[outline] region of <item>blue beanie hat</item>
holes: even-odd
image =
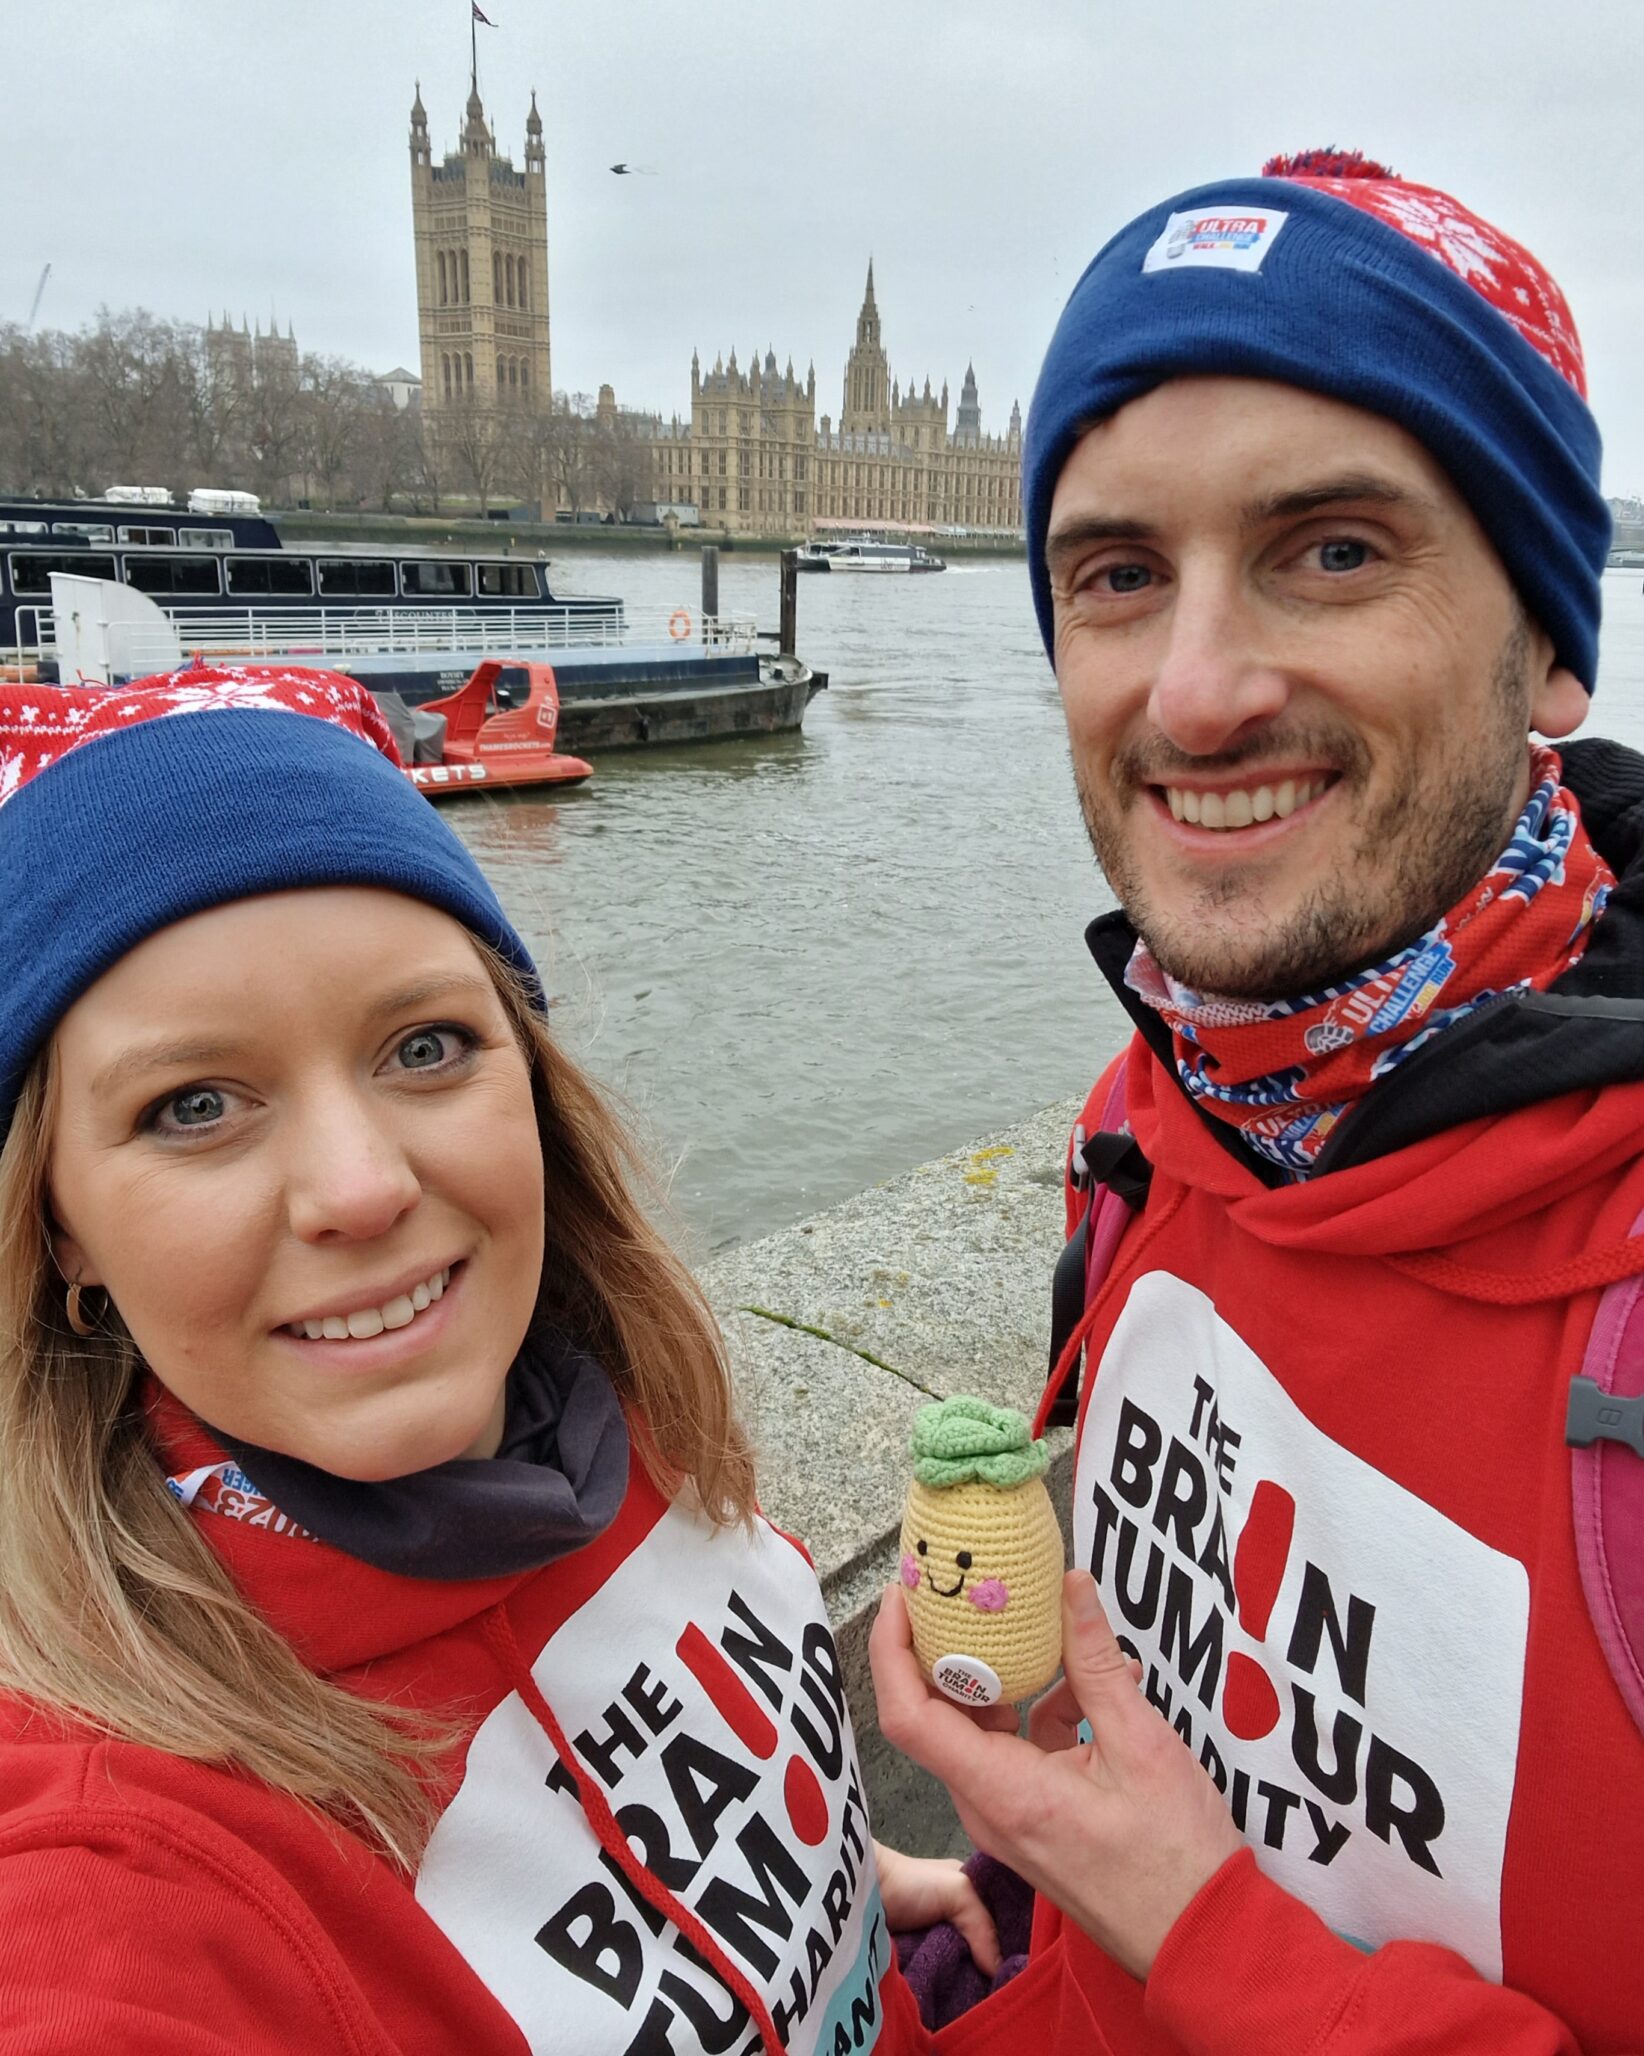
[[[424,901],[449,914],[510,963],[541,1000],[533,961],[472,856],[407,777],[371,695],[349,678],[305,669],[189,670],[117,691],[0,686],[0,872],[9,882],[0,900],[0,957],[7,975],[0,1010],[0,1138],[7,1132],[28,1067],[76,998],[147,936],[204,909],[266,893],[334,885],[378,887]]]
[[[1559,660],[1592,692],[1596,678],[1601,583],[1612,525],[1600,488],[1600,435],[1586,403],[1580,344],[1560,290],[1530,254],[1437,190],[1405,183],[1358,156],[1315,153],[1271,163],[1266,175],[1202,186],[1165,201],[1125,226],[1091,261],[1062,312],[1034,394],[1024,440],[1023,490],[1031,584],[1046,651],[1053,650],[1052,608],[1044,547],[1057,478],[1083,433],[1137,397],[1178,376],[1233,375],[1279,382],[1340,399],[1396,422],[1434,454],[1472,510],[1529,611],[1551,637]]]

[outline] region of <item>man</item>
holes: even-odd
[[[1093,924],[1090,947],[1135,1021],[1119,1102],[1150,1183],[1086,1309],[1063,1683],[1034,1716],[1035,1747],[949,1708],[918,1678],[894,1587],[874,1635],[882,1720],[891,1738],[947,1781],[974,1836],[1041,1891],[1032,1963],[952,2047],[1133,2052],[1609,2051],[1644,2048],[1644,1748],[1583,1599],[1564,1414],[1603,1284],[1643,1268],[1644,762],[1611,744],[1545,745],[1580,725],[1593,686],[1607,519],[1577,337],[1560,292],[1530,255],[1446,197],[1356,159],[1318,153],[1170,200],[1120,231],[1080,280],[1049,347],[1023,460],[1031,582],[1062,693],[1085,822],[1123,911]]]

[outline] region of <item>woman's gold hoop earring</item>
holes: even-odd
[[[87,1319],[82,1306],[82,1287],[76,1282],[68,1285],[66,1297],[66,1315],[69,1326],[75,1335],[82,1338],[89,1338],[99,1332],[98,1323]],[[107,1307],[106,1292],[104,1298],[104,1312]]]

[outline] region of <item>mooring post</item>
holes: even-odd
[[[779,649],[782,653],[791,655],[796,653],[798,555],[795,549],[782,550],[780,561],[780,592]]]
[[[717,546],[706,546],[701,551],[701,610],[704,622],[704,635],[706,639],[710,632],[708,625],[716,620],[719,612],[719,587],[718,583],[719,555]]]

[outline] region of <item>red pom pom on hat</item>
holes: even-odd
[[[1529,251],[1441,190],[1404,181],[1385,166],[1359,152],[1324,148],[1270,157],[1261,175],[1310,186],[1372,215],[1413,241],[1477,291],[1585,400],[1587,387],[1581,342],[1569,307],[1555,280]]]
[[[1358,151],[1344,151],[1331,147],[1273,156],[1262,165],[1262,177],[1397,179],[1398,175],[1388,167]]]

